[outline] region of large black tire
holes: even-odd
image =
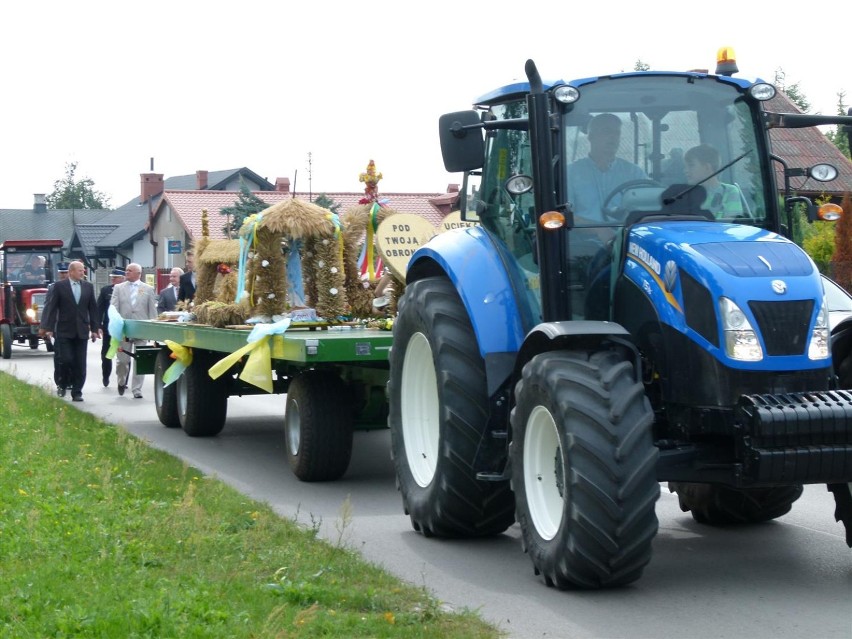
[[[40,341],[38,336],[31,336],[27,339],[29,340],[29,345],[30,349],[34,350],[38,349],[39,344],[39,340]]]
[[[405,512],[410,515],[413,527],[427,536],[456,537],[477,537],[502,533],[513,523],[513,498],[508,481],[493,482],[477,480],[473,464],[478,445],[485,429],[489,410],[484,363],[477,346],[477,340],[462,302],[451,282],[443,278],[429,278],[407,285],[394,326],[394,341],[390,357],[389,402],[392,456]]]
[[[691,512],[693,519],[699,523],[716,526],[738,525],[765,522],[779,517],[789,512],[794,502],[801,496],[804,488],[800,485],[794,485],[766,488],[736,489],[724,486],[698,483],[671,482],[668,487],[672,492],[676,491],[682,512]]]
[[[629,354],[616,347],[589,352],[558,351],[539,354],[526,364],[515,390],[516,405],[512,412],[512,478],[524,549],[548,586],[588,589],[619,586],[638,580],[651,557],[651,545],[659,527],[654,507],[661,491],[656,476],[657,451],[652,438],[653,413]]]
[[[9,324],[0,324],[0,353],[3,359],[10,359],[11,357],[13,339],[12,330]]]
[[[47,353],[53,353],[55,349],[55,347],[54,342],[52,338],[45,337],[44,340],[45,345]]]
[[[165,346],[159,352],[155,361],[154,382],[154,391],[155,405],[158,417],[161,423],[168,428],[179,428],[181,424],[178,408],[177,391],[177,381],[168,386],[164,386],[163,376],[166,371],[175,361],[170,357],[171,351]]]
[[[846,534],[845,539],[848,547],[852,548],[852,482],[844,484],[828,484],[827,489],[834,494],[836,504],[835,517],[836,521],[841,522],[845,526]]]
[[[329,371],[308,370],[301,373],[292,380],[288,388],[285,417],[286,451],[289,465],[298,479],[308,482],[337,480],[344,475],[350,462],[353,442],[354,414],[347,387],[337,374]]]
[[[194,437],[205,437],[214,436],[221,432],[225,424],[227,412],[227,373],[215,380],[209,376],[208,369],[217,360],[204,351],[194,350],[193,361],[176,383],[178,414],[181,427],[187,435]]]

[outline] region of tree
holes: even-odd
[[[250,191],[248,185],[241,180],[239,195],[233,206],[220,209],[220,213],[227,216],[229,222],[222,229],[228,236],[237,235],[246,217],[264,210],[270,206]]]
[[[334,200],[323,193],[318,196],[314,201],[316,205],[329,210],[336,214],[340,214],[339,213],[340,204],[335,202]]]
[[[640,59],[637,59],[634,66],[634,71],[646,71],[650,70],[650,65],[644,62]]]
[[[803,113],[808,113],[812,106],[804,94],[801,90],[798,82],[787,86],[785,81],[786,79],[786,73],[780,68],[775,71],[774,83],[780,90],[784,92],[787,96],[799,109]]]
[[[54,209],[109,209],[109,197],[94,188],[94,181],[88,177],[78,180],[76,178],[77,162],[70,162],[65,165],[65,178],[54,181],[54,190],[46,198],[47,208]]]
[[[834,145],[838,147],[845,156],[852,159],[852,154],[850,154],[849,141],[848,137],[845,133],[841,131],[841,127],[837,126],[833,131],[829,131],[826,136]],[[847,115],[847,106],[845,102],[846,93],[842,91],[837,94],[838,99],[837,110],[837,115]]]

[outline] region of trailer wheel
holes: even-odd
[[[484,363],[477,346],[477,340],[463,304],[451,282],[443,278],[427,278],[408,285],[399,306],[399,314],[394,323],[394,343],[390,355],[389,401],[392,456],[405,512],[410,515],[413,528],[426,536],[475,537],[501,533],[513,523],[513,498],[508,481],[478,481],[473,464],[489,411]]]
[[[10,324],[0,324],[0,351],[3,359],[10,359],[11,355],[13,339],[12,330]]]
[[[177,392],[178,381],[166,387],[163,381],[163,375],[173,362],[168,348],[162,348],[157,355],[155,363],[154,380],[154,391],[155,405],[158,417],[161,423],[168,428],[179,428],[181,425],[178,407]]]
[[[344,475],[350,463],[353,442],[354,412],[345,383],[333,372],[317,370],[308,370],[299,374],[291,381],[287,395],[285,418],[286,451],[289,465],[297,478],[307,482],[336,480]]]
[[[215,361],[203,351],[194,350],[193,362],[176,382],[177,407],[180,425],[186,434],[193,437],[205,437],[217,435],[224,428],[227,411],[227,382],[226,375],[214,380],[208,375],[208,369]]]
[[[30,336],[29,339],[29,345],[30,349],[34,350],[38,349],[39,344],[39,340],[38,336]]]
[[[556,351],[539,354],[526,364],[515,391],[516,405],[510,417],[513,431],[511,452],[513,485],[524,549],[530,555],[536,574],[542,574],[547,586],[590,588],[612,587],[636,581],[651,558],[651,544],[659,526],[654,508],[660,492],[656,474],[657,451],[652,438],[653,413],[628,353],[616,348],[589,352]]]
[[[795,485],[766,488],[736,489],[725,486],[700,483],[672,482],[668,486],[672,493],[676,491],[682,512],[691,512],[693,519],[699,523],[716,526],[757,523],[772,520],[789,512],[794,502],[801,496],[804,488],[800,485]]]
[[[835,520],[842,523],[845,527],[846,533],[845,539],[848,547],[852,548],[852,483],[845,484],[828,484],[827,489],[834,494],[836,503]]]

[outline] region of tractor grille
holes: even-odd
[[[813,300],[773,302],[753,301],[749,302],[749,307],[754,315],[761,333],[769,356],[801,355],[805,352],[813,308]]]
[[[47,294],[45,293],[37,293],[32,295],[32,305],[36,312],[36,319],[39,323],[41,320],[42,314]]]

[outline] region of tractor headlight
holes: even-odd
[[[25,312],[26,315],[28,319],[32,321],[36,319],[37,315],[36,313],[36,309],[32,308],[27,308]]]
[[[722,296],[719,301],[719,307],[724,335],[726,354],[733,359],[744,361],[759,361],[763,359],[762,348],[755,332],[743,311],[731,300]]]
[[[808,345],[808,357],[812,360],[825,359],[829,357],[829,329],[826,310],[827,305],[824,299],[817,317]]]

